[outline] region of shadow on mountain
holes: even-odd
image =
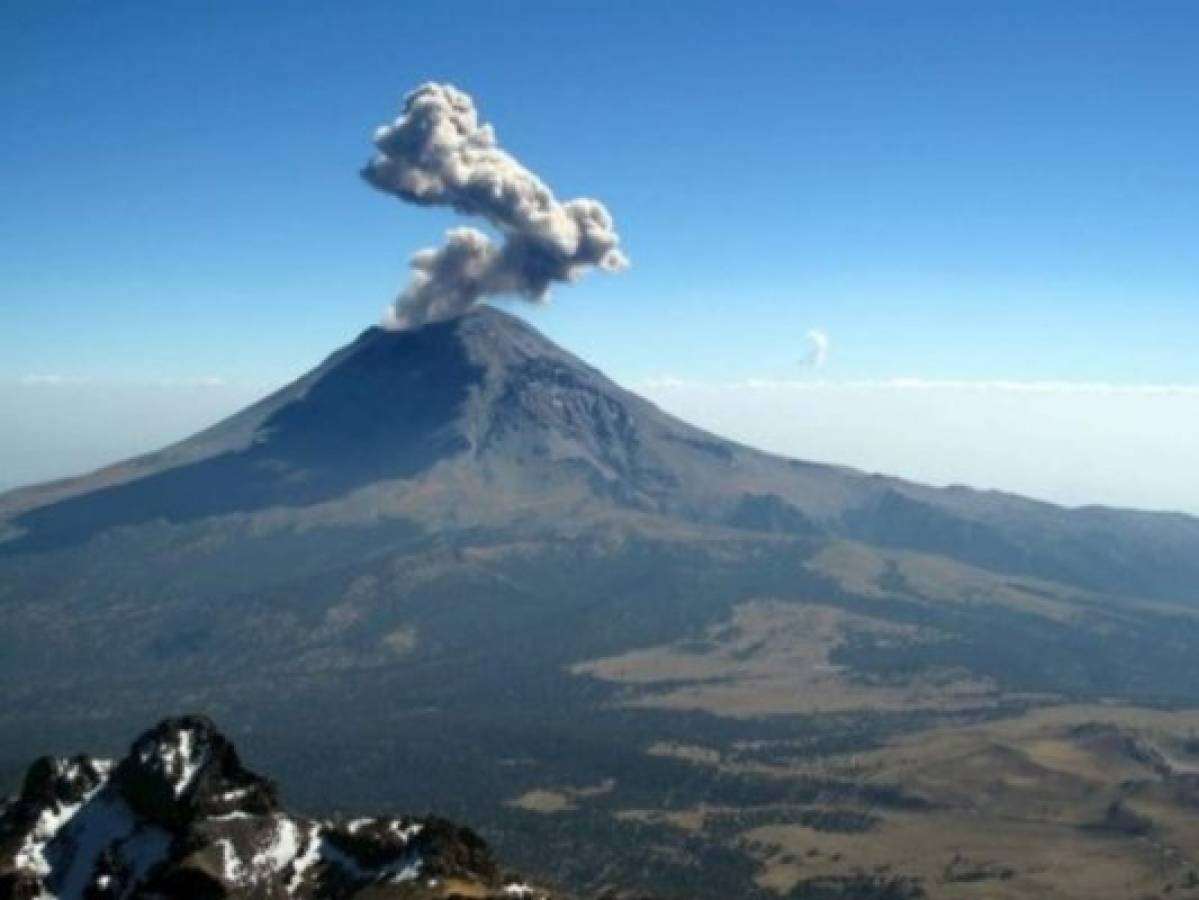
[[[897,548],[924,553],[945,555],[987,569],[1045,575],[1056,575],[1043,558],[1033,558],[1027,549],[984,523],[951,513],[907,496],[893,489],[886,489],[864,507],[850,511],[845,517],[847,532],[856,539],[872,545]]]
[[[354,348],[308,390],[266,419],[249,447],[71,498],[30,511],[12,522],[26,533],[0,545],[0,554],[44,551],[82,543],[103,530],[160,520],[176,523],[276,506],[299,507],[322,502],[383,479],[410,478],[467,447],[465,436],[453,427],[471,386],[482,378],[483,370],[471,362],[449,323],[409,332],[366,331]]]

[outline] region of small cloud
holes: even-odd
[[[647,389],[664,388],[683,388],[693,386],[693,382],[671,375],[663,375],[649,378],[640,382],[640,386]]]
[[[800,365],[809,368],[820,368],[827,362],[830,346],[830,339],[824,331],[817,329],[811,329],[805,334],[806,350],[800,361]]]
[[[762,390],[808,390],[827,386],[828,383],[822,380],[810,379],[783,379],[764,377],[751,377],[738,381],[724,384],[723,387],[735,389]]]
[[[228,379],[218,376],[197,376],[193,377],[186,377],[174,379],[166,379],[161,382],[162,387],[224,387],[229,385]]]
[[[33,373],[20,376],[18,380],[21,385],[32,386],[50,386],[71,385],[85,383],[88,379],[82,376],[77,376],[58,374]]]

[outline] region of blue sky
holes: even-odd
[[[594,274],[528,316],[552,336],[631,385],[663,377],[723,386],[747,379],[994,381],[1199,384],[1199,118],[1198,5],[1182,2],[1041,2],[611,3],[5,3],[0,10],[0,106],[5,124],[0,144],[0,380],[13,392],[32,375],[101,382],[192,385],[205,377],[259,387],[292,377],[375,320],[403,283],[411,251],[438,242],[453,215],[403,206],[358,181],[374,127],[396,115],[403,92],[426,80],[449,80],[471,93],[507,148],[565,197],[595,195],[611,208],[634,266],[621,275]],[[818,374],[796,368],[811,327],[830,335],[829,360]],[[37,402],[6,413],[10,433],[36,433]],[[37,441],[9,442],[8,459],[37,457]],[[1163,433],[1185,428],[1181,409],[1164,414]]]

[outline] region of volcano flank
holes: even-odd
[[[173,710],[196,709],[215,716],[306,805],[342,809],[430,809],[471,822],[519,866],[545,867],[567,885],[594,888],[609,878],[693,896],[748,896],[762,864],[735,837],[784,810],[812,821],[869,825],[869,819],[821,819],[811,810],[841,803],[864,816],[921,808],[926,799],[852,779],[766,778],[766,762],[871,748],[910,731],[1021,713],[1033,706],[1099,701],[1184,706],[1199,701],[1199,676],[1190,651],[1199,639],[1199,521],[1182,515],[1061,507],[1000,493],[926,487],[883,476],[771,456],[689,426],[619,386],[512,315],[484,306],[456,318],[396,332],[373,327],[289,386],[188,440],[93,474],[0,495],[0,774],[50,750],[115,752],[125,735]],[[749,818],[690,830],[640,814],[647,809],[688,810],[702,802]],[[696,747],[726,759],[756,751],[737,768],[699,766]]]

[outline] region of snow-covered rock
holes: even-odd
[[[30,768],[19,796],[0,811],[0,900],[156,900],[160,898],[366,898],[434,898],[462,894],[482,898],[548,898],[548,891],[500,872],[484,842],[472,832],[436,818],[374,817],[341,822],[311,820],[282,810],[273,782],[242,767],[233,745],[203,716],[168,719],[136,739],[128,755],[117,763],[85,757],[39,759]]]

